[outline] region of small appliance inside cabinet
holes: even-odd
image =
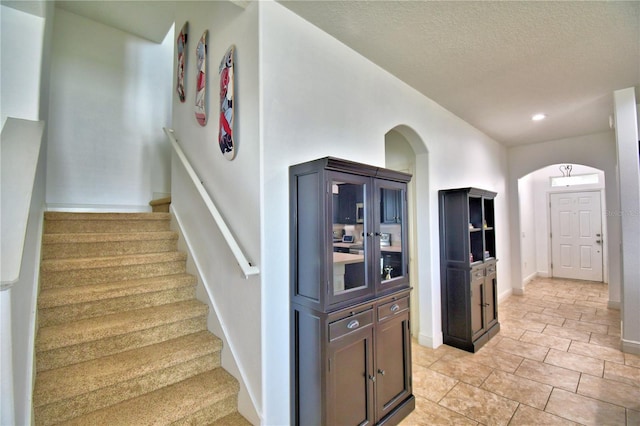
[[[407,203],[407,182],[412,178],[408,174],[339,159],[328,157],[290,167],[290,204],[291,390],[292,424],[349,425],[396,424],[415,408],[415,400],[412,394],[410,322],[409,318],[410,294],[408,268]]]
[[[494,202],[495,192],[474,188],[439,190],[441,279],[442,327],[444,343],[475,353],[492,337],[499,332],[497,297],[496,248]]]

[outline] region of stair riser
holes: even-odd
[[[157,253],[175,251],[177,247],[177,239],[165,239],[163,240],[136,241],[97,242],[87,243],[73,243],[43,244],[42,251],[43,259],[55,259],[86,258],[104,256],[117,256],[133,254],[138,254]]]
[[[148,329],[75,345],[63,347],[46,351],[36,351],[36,365],[37,371],[43,371],[87,361],[94,359],[161,342],[183,336],[207,329],[206,315],[196,317]]]
[[[169,231],[169,220],[67,220],[59,220],[53,221],[49,220],[45,220],[44,229],[44,234],[71,233],[101,233],[146,232]]]
[[[65,271],[41,271],[41,288],[43,289],[95,284],[111,282],[176,274],[186,272],[186,262],[182,260],[178,261],[174,261],[133,265],[86,269],[80,269]]]
[[[78,320],[121,312],[166,304],[176,302],[189,300],[195,298],[195,287],[190,286],[186,287],[176,288],[150,293],[144,293],[110,299],[74,304],[72,299],[67,301],[69,304],[52,308],[40,309],[38,318],[39,326],[43,327],[61,324]]]
[[[50,425],[77,417],[85,414],[144,394],[181,381],[220,366],[219,353],[205,356],[136,378],[87,393],[76,397],[34,408],[35,420],[36,425]]]
[[[173,423],[172,426],[207,425],[226,416],[231,414],[237,410],[238,403],[237,402],[237,393],[216,403],[196,412],[191,415]]]

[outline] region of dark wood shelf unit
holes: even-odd
[[[498,320],[495,227],[495,217],[494,200],[497,193],[476,188],[460,188],[439,191],[441,278],[442,328],[444,343],[474,353],[499,331],[500,325]]]
[[[415,400],[412,394],[410,312],[410,290],[409,286],[406,190],[410,175],[390,170],[328,157],[290,167],[290,248],[291,262],[290,283],[291,347],[291,422],[296,425],[395,425],[415,408]],[[334,247],[333,233],[351,232],[355,240],[348,250],[343,243]],[[385,231],[393,234],[393,248],[381,247],[382,225]],[[353,221],[350,215],[358,208],[363,217]]]

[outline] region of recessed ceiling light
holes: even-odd
[[[545,115],[547,114],[539,113],[534,115],[530,118],[534,121],[539,121],[544,119],[548,116]]]

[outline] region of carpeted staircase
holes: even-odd
[[[206,320],[208,307],[195,298],[196,278],[186,273],[186,255],[177,251],[177,234],[169,230],[170,215],[166,213],[103,214],[46,212],[45,217],[38,308],[38,332],[36,342],[36,380],[33,398],[35,425],[67,424],[82,425],[159,425],[163,424],[250,425],[237,411],[238,382],[220,366],[221,341],[207,330]]]

